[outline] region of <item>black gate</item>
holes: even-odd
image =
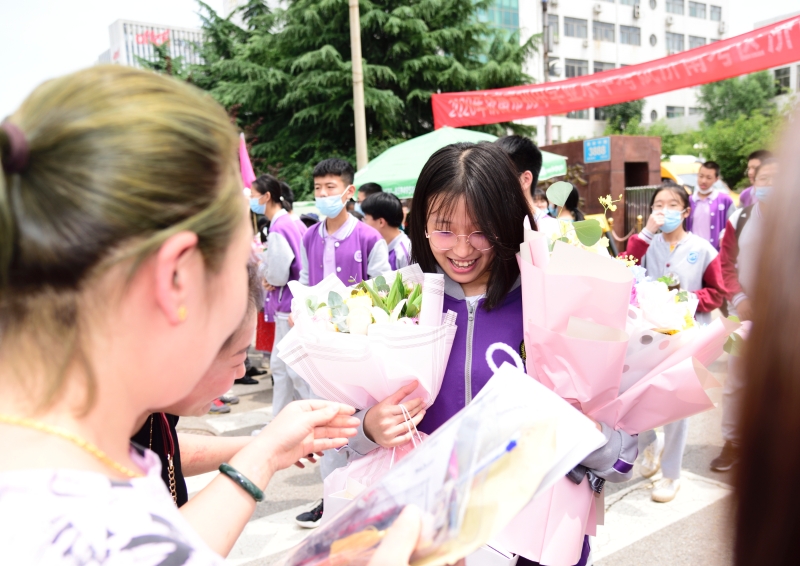
[[[646,224],[651,212],[650,205],[653,195],[661,185],[649,185],[651,186],[627,187],[625,190],[625,224],[624,233],[628,235],[632,231],[637,232]],[[641,223],[636,223],[641,215]]]

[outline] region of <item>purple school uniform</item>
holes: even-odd
[[[486,384],[493,374],[486,360],[485,354],[488,347],[497,342],[503,342],[518,352],[524,339],[521,286],[509,292],[501,304],[488,312],[482,308],[485,298],[472,305],[463,299],[456,299],[445,293],[443,311],[451,310],[457,313],[457,330],[440,392],[432,406],[427,409],[425,417],[418,427],[420,431],[431,434],[470,402]],[[494,362],[498,367],[505,361],[514,363],[509,355],[501,351],[495,351]]]
[[[756,203],[754,186],[750,186],[742,191],[740,194],[739,203],[739,208],[746,208]]]
[[[294,255],[290,268],[289,281],[298,280],[302,266],[301,245],[303,234],[295,221],[287,214],[283,214],[272,222],[269,229],[270,233],[280,234],[288,243]],[[264,305],[265,319],[270,322],[275,320],[274,313],[291,313],[292,294],[288,285],[275,288],[267,294]]]
[[[721,241],[721,236],[726,226],[729,217],[735,209],[732,198],[727,194],[716,190],[708,197],[710,220],[709,230],[710,236],[709,241],[714,248],[719,252]],[[693,232],[693,221],[696,204],[700,199],[696,193],[690,196],[690,201],[691,211],[687,221],[686,231]]]
[[[368,273],[369,256],[375,246],[383,238],[378,231],[362,222],[356,222],[352,232],[345,238],[335,243],[335,259],[336,275],[347,286],[353,285],[369,278]],[[303,244],[305,248],[308,260],[308,285],[313,286],[324,280],[324,267],[323,263],[324,247],[323,226],[321,222],[311,226],[303,237]]]

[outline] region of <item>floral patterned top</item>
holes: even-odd
[[[124,481],[111,479],[99,473],[65,469],[45,469],[23,470],[0,473],[0,564],[17,565],[100,566],[134,565],[139,566],[221,566],[224,560],[205,544],[180,514],[160,476],[160,463],[158,457],[147,449],[142,456],[132,449],[132,457],[147,476]]]

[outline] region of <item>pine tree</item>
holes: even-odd
[[[234,109],[238,126],[254,133],[252,153],[272,170],[276,170],[304,197],[311,188],[310,170],[317,161],[334,155],[354,161],[354,145],[348,0],[290,0],[288,8],[270,11],[261,0],[252,0],[238,12],[245,24],[241,27],[215,13],[208,5],[200,2],[206,41],[201,49],[205,64],[191,67],[189,80],[212,93],[227,109]],[[368,134],[371,157],[399,142],[432,131],[433,125],[430,95],[435,92],[476,90],[518,85],[533,82],[523,71],[523,62],[535,48],[536,36],[521,46],[518,35],[496,30],[478,21],[477,10],[488,7],[489,0],[361,0],[362,49]],[[500,134],[510,129],[519,133],[530,133],[532,129],[514,124],[501,124],[479,128]]]

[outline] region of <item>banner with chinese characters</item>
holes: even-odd
[[[541,116],[560,114],[592,107],[601,107],[639,99],[657,94],[725,79],[800,61],[800,15],[741,35],[652,61],[595,74],[549,83],[480,91],[432,94],[432,103],[435,128],[483,125]]]

